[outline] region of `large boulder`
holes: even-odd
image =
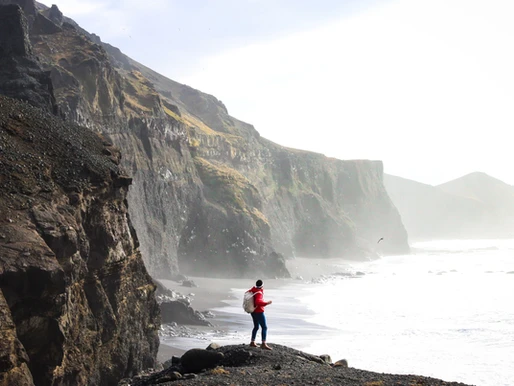
[[[211,325],[200,312],[196,311],[191,307],[180,300],[174,301],[168,301],[162,302],[160,306],[161,312],[161,319],[162,323],[171,323],[175,322],[179,324],[210,326]]]
[[[210,369],[215,367],[220,364],[224,357],[223,353],[217,351],[202,349],[195,348],[189,350],[182,355],[180,364],[183,368],[185,373],[197,373],[205,369]]]

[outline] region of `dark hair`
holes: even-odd
[[[262,279],[261,281],[260,279],[256,281],[256,286],[259,287],[263,285]]]

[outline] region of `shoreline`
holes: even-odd
[[[404,256],[393,256],[375,261],[363,262],[335,260],[313,262],[307,259],[290,260],[289,264],[303,267],[304,273],[292,269],[293,279],[281,280],[264,280],[265,300],[274,300],[265,312],[268,323],[268,343],[273,347],[284,346],[317,356],[328,354],[334,362],[346,358],[350,367],[378,373],[403,375],[410,374],[472,384],[496,385],[507,384],[513,372],[505,367],[514,347],[508,337],[513,331],[509,321],[514,309],[509,305],[507,288],[511,288],[512,260],[510,254],[512,247],[496,249],[468,248],[453,254],[454,247],[435,243],[426,247],[427,252]],[[256,282],[252,280],[226,280],[197,278],[197,284],[210,283],[216,286],[214,291],[204,288],[199,292],[197,288],[187,289],[198,294],[191,303],[194,309],[201,310],[198,305],[204,305],[216,315],[210,333],[196,338],[162,339],[161,354],[173,349],[177,357],[192,348],[206,348],[212,341],[223,347],[232,346],[243,350],[248,346],[252,325],[251,319],[241,308],[243,292]],[[478,280],[487,284],[497,298],[492,299],[473,284]],[[497,320],[476,313],[476,308],[493,311],[499,316]],[[473,304],[468,303],[463,293],[474,299]],[[453,291],[457,282],[461,292]],[[175,283],[177,289],[184,293],[179,284]],[[305,279],[299,280],[295,275],[301,275]],[[217,299],[213,292],[222,296]],[[201,292],[210,294],[206,298]]]
[[[184,287],[179,282],[158,279],[166,287],[182,294],[191,296],[191,307],[199,312],[210,311],[214,313],[215,317],[209,320],[214,327],[186,326],[193,333],[188,337],[172,337],[168,339],[161,337],[157,358],[158,362],[162,363],[174,356],[180,356],[191,348],[206,348],[211,342],[231,344],[249,343],[252,326],[251,318],[241,309],[241,315],[221,311],[219,310],[228,307],[235,307],[238,301],[242,301],[243,290],[239,298],[232,292],[234,288],[247,290],[253,286],[258,278],[253,279],[225,279],[198,277],[189,277],[198,287]],[[264,279],[264,288],[269,291],[265,294],[265,299],[273,300],[272,295],[276,290],[285,289],[289,286],[297,284],[302,285],[307,285],[323,276],[346,270],[351,262],[340,259],[321,259],[295,258],[287,261],[287,266],[293,278],[287,279]]]

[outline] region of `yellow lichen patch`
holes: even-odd
[[[148,284],[146,285],[137,287],[136,290],[139,294],[139,297],[143,298],[147,298],[154,294],[155,288],[156,287],[152,284]]]
[[[125,77],[124,87],[123,89],[126,102],[125,104],[130,108],[134,110],[139,110],[143,112],[149,112],[151,111],[160,104],[160,98],[153,86],[139,71],[130,71]]]
[[[212,176],[217,179],[226,181],[236,185],[241,188],[247,187],[250,183],[250,181],[236,170],[222,164],[214,164],[202,158],[198,157],[194,160],[200,167],[206,171]]]
[[[244,147],[247,143],[247,140],[238,135],[237,135],[225,133],[221,134],[232,146],[240,148]]]
[[[226,375],[230,374],[230,372],[226,370],[222,367],[216,367],[216,368],[209,371],[210,374],[215,375]]]
[[[195,157],[195,163],[201,179],[204,185],[209,188],[208,193],[210,199],[224,206],[227,205],[235,209],[245,211],[247,207],[247,199],[251,199],[253,195],[257,194],[256,188],[245,177],[235,170],[221,164],[214,164],[200,157]]]
[[[182,117],[184,122],[191,128],[195,128],[197,129],[202,133],[206,135],[219,135],[219,133],[213,130],[202,121],[199,119],[189,114],[185,113],[184,113]]]
[[[384,384],[384,382],[380,380],[381,381],[373,381],[367,382],[363,385],[368,386],[383,386]]]
[[[197,149],[199,147],[200,143],[198,139],[194,138],[189,138],[189,147],[193,149]]]
[[[125,94],[125,106],[136,112],[150,112],[151,109],[140,104],[138,100],[132,96],[127,94]]]
[[[216,131],[212,129],[207,125],[203,121],[196,117],[186,112],[188,111],[182,111],[182,122],[188,126],[189,131],[194,133],[194,135],[201,136],[216,136],[225,141],[233,147],[241,148],[245,146],[247,143],[246,139],[242,138],[241,136],[229,133],[222,132]],[[230,130],[236,131],[236,128],[230,128]]]
[[[127,79],[136,87],[138,91],[143,93],[147,93],[150,91],[156,94],[157,94],[152,83],[145,77],[142,74],[142,73],[136,70],[133,70],[128,73]]]
[[[175,113],[165,106],[163,106],[165,113],[172,118],[179,122],[184,123],[185,123],[184,119]]]

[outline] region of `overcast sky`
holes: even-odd
[[[511,136],[514,121],[514,0],[504,0],[176,0],[53,0],[65,14],[136,60],[173,79],[215,96],[223,102],[234,117],[253,124],[262,136],[285,146],[315,151],[341,159],[376,159],[384,161],[385,172],[429,184],[439,184],[475,171],[481,171],[514,185],[514,160]]]

